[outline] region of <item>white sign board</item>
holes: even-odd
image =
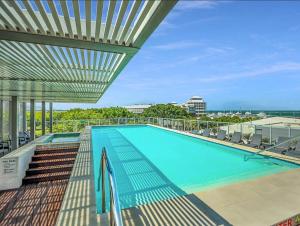
[[[7,159],[3,159],[2,162],[3,170],[3,174],[15,174],[17,171],[17,159],[15,158],[5,158]]]

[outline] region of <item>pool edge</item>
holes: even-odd
[[[256,153],[261,150],[259,149],[253,148],[245,146],[240,144],[236,144],[226,141],[222,141],[214,138],[206,137],[199,135],[194,134],[187,132],[180,131],[155,125],[150,124],[146,124],[146,125],[162,129],[180,134],[192,137],[214,143],[230,147],[244,151],[252,153]],[[288,156],[270,152],[266,151],[265,153],[260,153],[261,156],[266,156],[281,160],[287,162],[296,164],[300,166],[300,159]]]

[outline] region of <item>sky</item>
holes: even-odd
[[[300,110],[300,1],[179,1],[176,5],[121,73],[96,104],[54,104],[55,109],[65,109],[78,107],[85,108],[120,106],[135,104],[155,103],[184,102],[194,95],[202,96],[207,103],[208,110],[231,110],[235,109],[254,110]]]

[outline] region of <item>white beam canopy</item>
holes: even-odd
[[[0,99],[7,99],[11,96],[17,96],[24,101],[32,99],[55,102],[97,102],[106,90],[176,3],[176,0],[142,0],[120,1],[112,0],[108,1],[50,0],[46,1],[36,0],[0,0]]]

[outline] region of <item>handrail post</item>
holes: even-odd
[[[114,215],[113,213],[114,209],[113,207],[114,203],[113,202],[113,198],[112,189],[110,189],[110,226],[114,226],[115,224],[114,218],[113,215]]]
[[[270,136],[269,141],[270,146],[272,143],[272,125],[270,125],[269,132],[269,138]]]
[[[106,202],[105,181],[105,155],[106,155],[104,151],[102,151],[101,164],[101,168],[102,176],[101,181],[102,179],[101,183],[102,195],[102,213],[105,213],[106,211]]]

